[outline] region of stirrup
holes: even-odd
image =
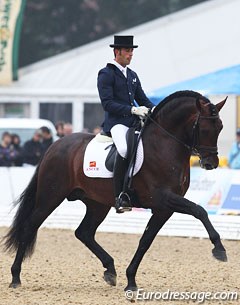
[[[123,213],[129,211],[133,210],[132,209],[130,196],[125,192],[121,192],[119,196],[116,198],[116,202],[115,206],[117,214],[118,213]],[[127,199],[126,201],[123,197],[125,196]]]

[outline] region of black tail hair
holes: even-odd
[[[39,164],[28,186],[20,196],[14,203],[14,206],[19,205],[18,209],[15,215],[14,220],[6,236],[3,238],[5,251],[11,252],[15,252],[18,248],[22,240],[22,236],[24,232],[24,225],[31,215],[33,210],[36,203],[37,184],[39,168]],[[31,234],[27,240],[24,240],[26,246],[26,250],[24,256],[25,259],[28,255],[30,257],[33,253],[37,235],[37,231],[33,234]]]

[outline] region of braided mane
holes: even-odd
[[[187,97],[198,99],[200,99],[207,103],[211,103],[209,99],[197,92],[189,90],[186,90],[182,91],[178,91],[168,96],[161,101],[156,107],[154,111],[154,113],[157,113],[160,109],[164,108],[164,110],[171,111],[172,108],[175,107],[175,103],[174,105],[170,102],[172,101],[176,99],[176,98]],[[166,109],[166,107],[169,107],[169,109]]]

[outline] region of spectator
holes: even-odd
[[[42,133],[40,129],[38,130],[36,130],[33,136],[33,138],[25,143],[23,149],[23,160],[24,164],[26,164],[33,165],[33,166],[38,164],[43,154],[42,144],[41,143]]]
[[[18,134],[12,134],[11,137],[12,139],[11,144],[11,148],[15,149],[15,150],[17,154],[14,164],[16,166],[22,166],[23,162],[23,151],[21,145],[21,140]]]
[[[45,126],[42,127],[40,129],[42,133],[42,147],[43,153],[44,155],[46,151],[47,151],[49,147],[53,142],[53,140],[51,132],[49,128]]]
[[[101,130],[101,127],[97,126],[93,129],[93,134],[96,135],[101,132],[102,128]]]
[[[72,128],[72,124],[68,123],[65,123],[63,129],[64,136],[72,134],[73,130]]]
[[[236,136],[236,141],[233,143],[229,156],[228,164],[229,162],[229,167],[233,169],[240,169],[240,129],[237,129]]]
[[[56,123],[55,127],[57,131],[57,135],[60,139],[61,138],[64,136],[64,122],[62,121],[60,121]]]
[[[12,148],[10,147],[12,139],[10,133],[6,132],[4,132],[2,136],[2,139],[0,147],[0,166],[3,166],[8,167],[13,166],[17,155],[17,153],[13,147]]]

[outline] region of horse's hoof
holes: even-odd
[[[227,256],[226,251],[222,250],[216,250],[215,247],[212,251],[212,253],[214,257],[215,258],[220,261],[225,262],[227,262]]]
[[[12,282],[9,286],[9,288],[15,288],[13,289],[17,288],[21,286],[21,282],[14,282],[16,283]]]
[[[138,287],[136,286],[127,286],[124,290],[125,292],[129,291],[133,291],[131,292],[136,291],[138,290]]]
[[[106,271],[104,273],[104,278],[105,282],[111,286],[116,286],[116,281],[117,277],[116,274],[108,273],[110,272]]]

